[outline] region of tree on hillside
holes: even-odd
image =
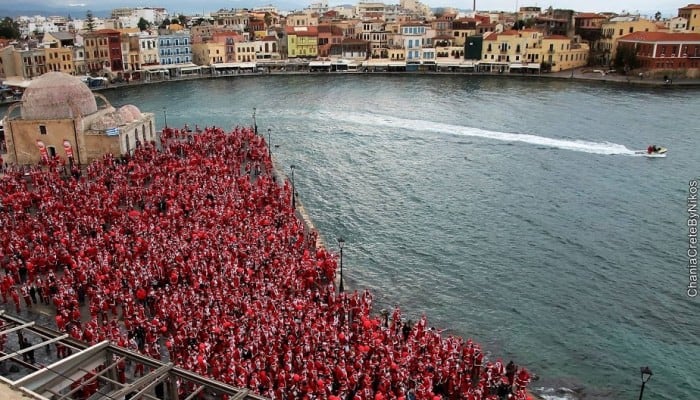
[[[19,24],[9,17],[5,17],[0,23],[0,38],[11,39],[18,39],[20,36]]]
[[[162,22],[159,28],[164,29],[168,27],[171,23],[171,20],[169,18],[165,18]]]
[[[656,21],[660,21],[662,15],[660,11],[657,11],[654,16],[654,17]]]
[[[141,17],[137,25],[140,31],[144,31],[148,29],[150,27],[150,23],[142,17]]]
[[[86,20],[85,27],[87,31],[92,32],[95,30],[96,24],[93,14],[91,10],[87,10],[86,15]]]

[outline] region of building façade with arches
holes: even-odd
[[[4,159],[8,164],[25,165],[39,164],[43,161],[57,158],[68,163],[86,164],[107,154],[118,156],[130,154],[139,146],[147,142],[159,145],[159,136],[155,129],[154,113],[143,113],[135,105],[125,105],[115,109],[102,94],[92,92],[79,78],[60,72],[48,72],[31,82],[23,94],[21,101],[9,107],[3,119],[7,152]]]

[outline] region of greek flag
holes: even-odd
[[[117,127],[113,127],[105,130],[106,135],[109,136],[115,136],[119,135],[119,128]]]

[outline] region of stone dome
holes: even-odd
[[[122,106],[119,110],[120,114],[126,118],[124,119],[128,119],[127,115],[130,116],[130,121],[138,120],[142,118],[142,114],[140,110],[136,106],[129,104]]]
[[[129,110],[124,107],[121,107],[118,111],[119,116],[121,120],[125,123],[130,123],[134,121],[134,119],[133,115]]]
[[[122,109],[127,110],[131,113],[134,119],[137,120],[141,118],[142,114],[138,107],[134,105],[128,104],[123,106],[122,105]]]
[[[93,114],[97,111],[97,104],[93,94],[86,84],[82,82],[80,78],[60,72],[47,72],[31,82],[25,91],[22,100],[21,110],[22,118],[31,120],[42,119],[67,119],[77,117],[76,113],[82,116]]]

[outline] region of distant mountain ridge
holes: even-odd
[[[106,9],[104,5],[99,5],[100,9],[88,7],[81,4],[80,0],[76,0],[76,6],[65,6],[57,7],[44,4],[40,1],[23,1],[0,5],[0,17],[9,16],[13,18],[20,16],[32,16],[36,15],[47,16],[70,16],[73,18],[84,18],[89,9],[95,17],[106,18],[111,15],[112,8]],[[245,1],[227,2],[215,2],[207,3],[205,8],[199,10],[191,8],[197,5],[189,5],[190,9],[185,9],[181,6],[163,6],[168,12],[178,14],[182,13],[187,14],[200,14],[204,12],[208,13],[216,11],[220,9],[245,8],[253,8],[261,6],[262,4],[253,0],[243,0]],[[271,4],[282,11],[287,11],[300,10],[308,6],[308,2],[304,1],[289,0],[273,1],[264,4]],[[125,3],[122,7],[136,7]],[[224,4],[219,7],[218,4]]]
[[[102,18],[109,17],[111,14],[111,10],[93,10],[86,7],[81,7],[77,6],[71,7],[59,7],[41,6],[17,3],[19,4],[7,4],[0,7],[0,16],[3,17],[7,16],[14,18],[21,16],[33,16],[37,15],[46,16],[60,16],[76,18],[84,18],[88,10],[91,10],[94,16]]]

